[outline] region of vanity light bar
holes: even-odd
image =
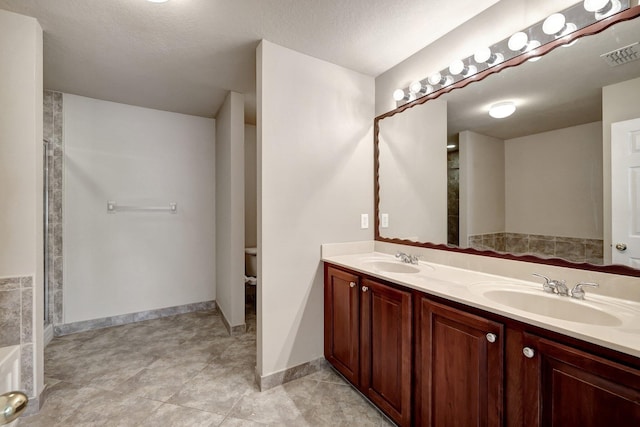
[[[425,79],[414,81],[408,88],[394,90],[393,96],[398,107],[451,85],[456,82],[470,77],[489,68],[527,52],[534,50],[547,43],[564,37],[578,30],[626,9],[630,8],[630,0],[584,0],[562,11],[551,15],[543,21],[539,22],[524,30],[516,33],[510,37],[491,46],[481,48],[473,55],[464,59],[455,61],[446,69],[432,74]],[[540,57],[533,57],[529,61],[535,62]]]

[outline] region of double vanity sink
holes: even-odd
[[[608,326],[621,326],[625,320],[620,317],[620,309],[607,304],[596,297],[595,301],[579,301],[573,298],[560,296],[555,294],[544,293],[541,286],[535,287],[521,283],[517,284],[505,281],[471,283],[468,287],[469,291],[481,298],[501,306],[555,319],[581,323]],[[395,273],[415,275],[423,275],[429,278],[429,273],[436,269],[431,264],[423,263],[414,264],[397,261],[382,256],[364,261],[364,265],[369,265],[373,270],[383,274]],[[630,308],[626,314],[633,316],[634,310]]]
[[[431,425],[547,426],[558,425],[640,425],[640,302],[602,295],[616,285],[603,282],[597,292],[593,292],[594,283],[565,284],[561,277],[521,280],[423,261],[406,254],[395,255],[368,250],[364,243],[352,246],[347,254],[340,245],[323,246],[324,276],[324,352],[326,360],[357,389],[400,426]],[[555,271],[541,266],[532,266],[531,274]]]
[[[393,255],[381,253],[363,253],[325,257],[324,260],[362,273],[501,315],[611,348],[640,358],[640,335],[637,327],[640,323],[640,303],[603,296],[586,290],[585,300],[544,292],[542,279],[532,278],[530,282],[471,271],[453,267],[420,261],[416,264],[403,262]]]

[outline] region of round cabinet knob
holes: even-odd
[[[532,348],[528,347],[524,347],[523,349],[523,353],[525,357],[529,358],[533,358],[535,354],[535,352]]]
[[[617,243],[615,246],[616,249],[621,252],[626,251],[627,247],[628,246],[624,243]]]
[[[494,343],[496,341],[497,337],[495,334],[491,333],[487,333],[486,336],[487,341],[491,343]]]
[[[368,291],[368,287],[366,286],[362,286],[362,290],[363,292],[367,292]]]
[[[356,284],[355,282],[350,282],[350,287],[353,288],[357,285]]]

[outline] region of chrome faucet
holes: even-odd
[[[420,257],[413,255],[407,254],[402,252],[398,252],[395,256],[397,258],[402,262],[405,263],[414,264],[418,264],[419,260],[417,259]]]
[[[537,273],[533,273],[533,276],[539,277],[544,279],[546,283],[543,283],[543,290],[548,293],[554,293],[563,296],[569,296],[569,291],[564,280],[559,280],[551,279],[543,275]]]
[[[585,295],[585,291],[581,288],[584,286],[594,287],[598,287],[600,286],[596,283],[588,282],[583,282],[576,284],[574,288],[570,291],[571,297],[574,298],[581,300],[584,300]]]

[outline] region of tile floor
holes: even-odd
[[[45,349],[45,380],[51,391],[39,414],[20,419],[20,426],[153,426],[381,426],[392,425],[374,408],[329,368],[264,392],[259,392],[254,382],[255,360],[255,314],[247,313],[248,332],[240,336],[229,337],[216,310],[179,315],[55,338]]]

